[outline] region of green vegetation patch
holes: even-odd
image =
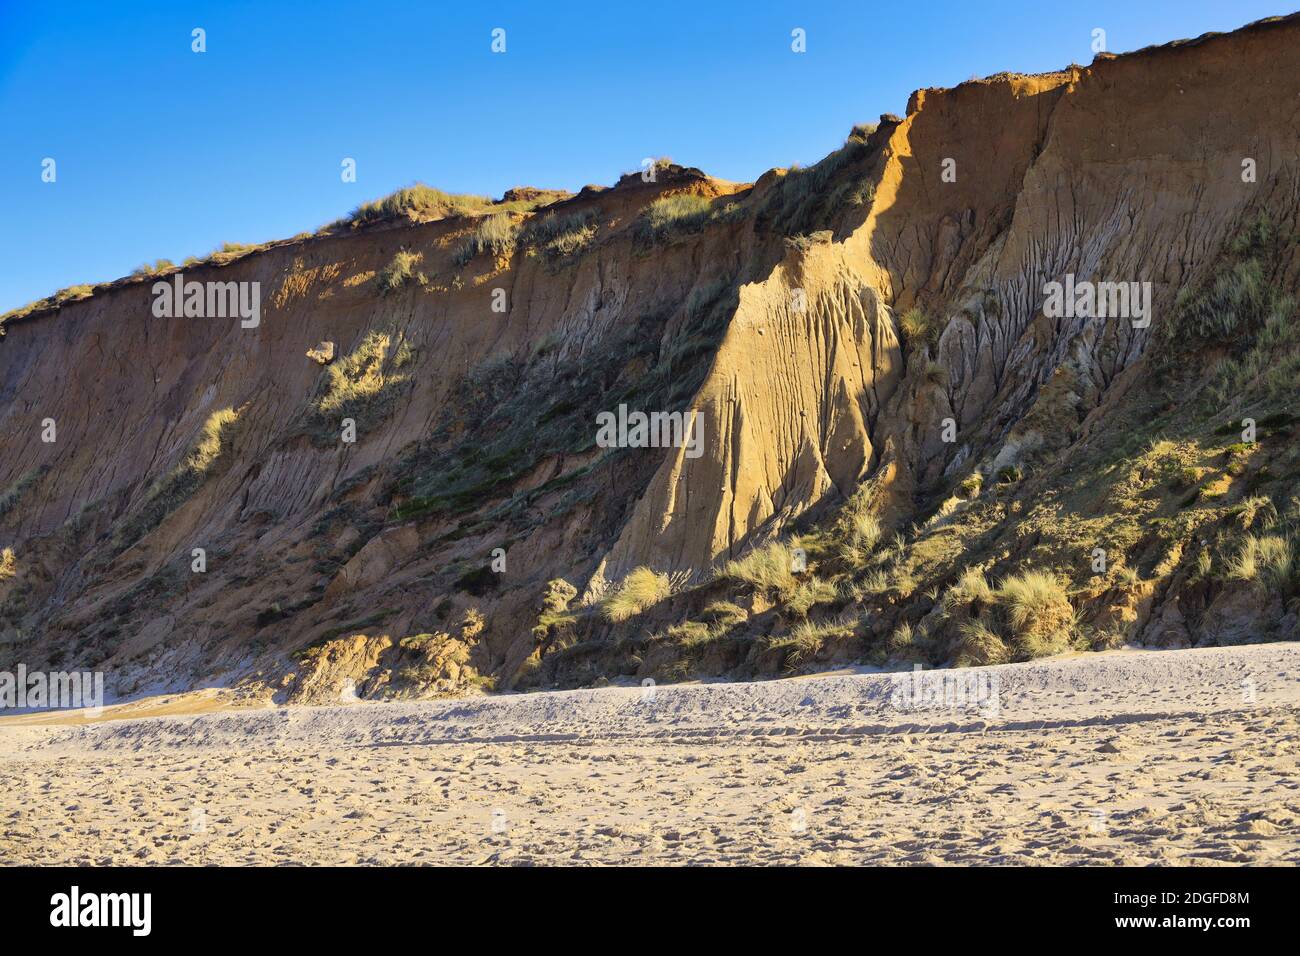
[[[49,470],[48,464],[30,469],[18,478],[11,486],[0,493],[0,519],[11,512],[19,503],[25,494],[36,485],[39,481]]]
[[[746,208],[741,200],[728,196],[712,198],[692,193],[679,193],[660,197],[652,202],[636,220],[633,229],[634,239],[643,246],[671,241],[700,232],[710,224],[731,221],[745,214]]]
[[[758,214],[759,222],[781,235],[792,236],[805,234],[818,230],[844,209],[868,205],[874,200],[874,185],[869,176],[872,153],[867,140],[876,127],[862,124],[854,128],[843,147],[809,168],[792,167],[765,197]]]
[[[117,551],[125,550],[162,523],[164,519],[193,495],[204,482],[222,454],[230,445],[232,428],[238,420],[240,413],[231,407],[212,413],[205,422],[196,440],[180,464],[152,485],[146,494],[144,503],[133,517],[119,526],[114,536],[114,544]]]
[[[453,263],[459,267],[465,266],[476,257],[486,253],[495,256],[503,256],[513,249],[520,230],[509,215],[501,213],[484,217],[478,224],[467,239],[453,253]]]
[[[308,409],[308,431],[318,443],[331,444],[338,440],[341,420],[352,417],[360,431],[374,426],[390,416],[397,399],[412,383],[404,370],[413,358],[413,351],[403,332],[391,329],[369,331],[352,352],[324,368],[316,395]]]
[[[596,240],[599,212],[596,208],[578,212],[564,214],[553,212],[534,218],[519,232],[518,241],[529,255],[542,255],[548,262],[557,262],[579,254]]]

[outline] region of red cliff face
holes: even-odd
[[[840,659],[969,663],[1135,640],[1171,645],[1296,636],[1295,578],[1266,555],[1293,548],[1290,502],[1300,491],[1293,447],[1300,195],[1300,21],[1292,17],[1039,76],[1005,75],[914,95],[904,119],[888,117],[812,169],[770,173],[748,188],[674,166],[569,198],[521,192],[475,215],[344,228],[181,270],[188,281],[259,283],[261,319],[156,317],[151,280],[120,283],[4,323],[0,347],[0,547],[0,653],[29,665],[99,667],[121,693],[218,681],[271,687],[298,700],[327,700],[352,680],[362,697],[710,673],[763,674]],[[619,408],[698,416],[700,447],[601,447],[596,415]],[[1146,289],[1150,315],[1048,314],[1045,289],[1066,279]],[[1042,571],[1060,587],[1028,611],[1016,582]]]

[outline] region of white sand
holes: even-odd
[[[10,719],[0,723],[0,863],[872,863],[1300,863],[1300,644],[1279,644],[1190,651],[1120,652],[981,670],[998,681],[998,711],[898,709],[888,674],[656,688],[652,700],[638,687],[401,704],[250,710],[99,721]],[[193,697],[196,711],[217,706],[209,692]],[[185,709],[173,696],[162,709],[173,715]]]

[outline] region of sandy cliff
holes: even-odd
[[[971,658],[970,621],[980,622],[1011,657],[1068,642],[1146,641],[1171,646],[1297,636],[1294,576],[1242,575],[1242,555],[1268,537],[1293,550],[1295,352],[1293,295],[1300,284],[1300,19],[1292,17],[1038,76],[1004,75],[913,95],[904,118],[885,116],[815,168],[771,172],[749,187],[663,164],[652,183],[630,174],[613,187],[424,221],[399,217],[335,227],[243,255],[181,267],[187,279],[261,284],[262,321],[153,317],[152,279],[121,282],[5,322],[0,340],[0,545],[13,551],[0,585],[0,656],[36,665],[104,668],[120,692],[245,681],[300,699],[329,699],[350,679],[365,696],[726,672],[762,674],[839,658],[997,664],[1002,649]],[[999,580],[1046,568],[1067,588],[1073,630],[1028,634],[1009,596],[942,599],[965,569]],[[703,450],[598,447],[595,415],[618,406],[697,414]],[[1150,321],[1045,314],[1044,287],[1065,278],[1151,285]],[[771,544],[801,552],[788,587],[713,571]],[[666,576],[666,590],[631,615],[603,613],[599,602],[641,566]],[[506,217],[518,236],[473,255],[464,246],[489,217]],[[400,253],[410,257],[412,279],[384,295],[380,285]],[[1240,418],[1261,422],[1256,441],[1235,435]],[[324,342],[335,350],[328,365],[306,354]]]

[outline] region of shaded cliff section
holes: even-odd
[[[884,116],[814,168],[771,171],[750,187],[671,165],[540,207],[307,236],[229,262],[185,268],[186,279],[261,283],[262,323],[152,317],[150,281],[126,282],[8,324],[0,347],[0,545],[13,551],[0,588],[0,654],[28,665],[102,667],[122,693],[240,681],[298,699],[327,700],[351,681],[365,696],[730,672],[765,674],[812,662],[788,638],[820,612],[712,580],[716,568],[802,534],[817,566],[817,533],[832,535],[848,501],[890,533],[913,582],[866,589],[827,552],[821,566],[848,574],[820,610],[847,624],[811,655],[900,660],[886,645],[899,627],[931,623],[934,663],[953,662],[931,599],[968,565],[1006,574],[1032,559],[1082,583],[1079,553],[1035,554],[1035,503],[1062,509],[1037,520],[1115,511],[1117,499],[1074,500],[1072,480],[1118,430],[1182,400],[1152,357],[1175,349],[1160,331],[1182,320],[1186,293],[1214,280],[1235,240],[1268,219],[1268,287],[1294,292],[1300,184],[1300,27],[1295,16],[1039,76],[1004,75],[913,95],[905,117]],[[1046,317],[1042,289],[1065,275],[1152,284],[1152,328],[1112,319]],[[618,408],[695,412],[703,450],[597,447],[596,414]],[[667,578],[668,594],[624,621],[602,613],[601,602],[641,566]],[[1107,601],[1136,641],[1158,616],[1167,581],[1139,600],[1110,593],[1072,598],[1089,615]],[[703,655],[664,635],[725,598],[745,614],[720,633],[713,612]],[[987,489],[961,499],[968,535],[922,554],[945,526],[927,524],[961,487]],[[489,216],[507,216],[519,238],[467,258],[466,246]],[[400,255],[408,258],[412,279],[383,295],[382,281]],[[1242,413],[1202,399],[1183,425]],[[1191,350],[1184,370],[1212,367],[1221,346]],[[306,354],[325,342],[337,356],[325,366]],[[343,419],[356,422],[356,441],[343,441]],[[863,570],[901,576],[898,563]],[[1251,497],[1232,489],[1223,506]]]

